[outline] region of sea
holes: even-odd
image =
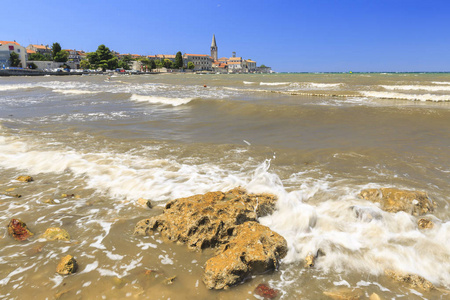
[[[277,299],[329,299],[323,292],[358,291],[365,300],[374,292],[382,299],[450,299],[450,73],[331,73],[277,74],[177,74],[20,77],[1,77],[0,85],[0,299],[264,299],[253,291],[261,283],[278,291]],[[192,252],[184,245],[167,242],[157,233],[146,237],[133,235],[134,226],[139,220],[161,214],[166,201],[212,191],[226,191],[239,186],[252,193],[273,193],[279,198],[275,212],[258,220],[284,237],[288,244],[288,253],[276,271],[252,276],[243,283],[223,291],[207,290],[202,281],[204,264],[214,251]],[[385,187],[423,191],[437,204],[435,211],[425,216],[434,223],[433,229],[418,229],[418,217],[404,212],[384,212],[378,204],[361,199],[359,194],[362,189]],[[384,276],[385,269],[420,275],[439,288],[429,292]],[[7,225],[13,217],[22,220],[35,235],[27,241],[19,242],[8,236]],[[56,273],[56,266],[62,257],[69,254],[76,258],[79,268],[75,274],[64,276]],[[61,227],[70,234],[70,241],[47,241],[41,236],[48,227]],[[305,256],[321,253],[312,269],[304,266]],[[35,181],[27,183],[16,181],[18,175],[31,175]],[[152,210],[141,203],[140,198],[152,201]],[[355,207],[377,218],[355,213]],[[174,276],[173,284],[165,284],[163,280]]]

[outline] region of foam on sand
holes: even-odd
[[[64,90],[62,89],[56,89],[52,92],[59,93],[69,95],[74,95],[91,94],[95,94],[100,92],[92,91],[83,90],[71,89]]]
[[[450,101],[450,95],[444,95],[422,94],[409,94],[393,92],[388,92],[368,91],[364,91],[360,93],[364,96],[373,98],[386,99],[410,100],[413,101],[426,101],[443,102]]]

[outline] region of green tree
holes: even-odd
[[[183,60],[181,52],[179,52],[181,51],[177,52],[175,59],[175,68],[182,68],[183,66]]]
[[[67,62],[69,55],[70,54],[66,51],[62,50],[62,51],[57,52],[55,56],[53,58],[54,61],[57,62]]]
[[[187,64],[188,69],[192,69],[191,70],[195,68],[195,66],[193,62],[188,62],[188,66]]]
[[[117,68],[118,64],[118,60],[111,52],[109,48],[102,44],[102,45],[98,46],[98,49],[94,52],[88,53],[87,56],[88,60],[92,67],[96,69],[100,68],[104,71],[107,69],[113,69]]]
[[[156,68],[156,64],[154,60],[149,60],[149,68],[151,69],[155,69]]]
[[[163,66],[166,68],[171,68],[172,66],[172,61],[168,59],[164,59]]]
[[[90,65],[89,61],[85,60],[82,60],[80,63],[80,67],[83,69],[90,69],[91,67],[91,63]]]
[[[29,69],[37,69],[38,68],[36,64],[32,63],[31,62],[28,66]]]
[[[53,43],[52,48],[52,58],[54,59],[57,54],[58,53],[62,50],[60,44],[56,42],[57,43]]]
[[[124,70],[129,70],[130,68],[127,62],[123,60],[120,60],[118,63],[118,67],[121,68],[126,69]]]
[[[261,67],[259,68],[265,68],[267,67],[263,64],[259,66]]]
[[[29,55],[28,56],[28,60],[35,61],[42,61],[44,60],[44,56],[41,53],[37,52],[38,53],[33,53]]]
[[[15,52],[11,52],[10,54],[9,63],[11,67],[18,67],[20,65],[21,61],[19,58],[19,55]]]
[[[156,68],[161,68],[165,65],[164,64],[163,60],[156,60],[155,62]]]
[[[47,53],[43,55],[43,59],[41,60],[46,61],[52,61],[52,56],[49,54]]]

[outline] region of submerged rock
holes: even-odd
[[[221,249],[222,253],[208,260],[205,265],[205,271],[203,281],[209,289],[220,289],[227,288],[237,283],[254,274],[261,274],[271,270],[277,269],[280,259],[284,257],[287,253],[287,242],[282,236],[272,231],[267,227],[253,221],[249,221],[241,225],[236,226],[233,239]]]
[[[380,296],[378,294],[374,293],[373,293],[369,296],[369,300],[381,300]]]
[[[383,210],[390,212],[397,212],[402,211],[416,215],[422,215],[433,211],[436,206],[435,202],[431,200],[425,192],[401,190],[394,188],[381,188],[379,189],[366,189],[361,191],[360,195],[363,199],[371,201],[376,203],[380,203]]]
[[[428,219],[422,218],[418,220],[418,227],[421,229],[432,229],[434,227],[434,223],[430,220]]]
[[[257,218],[273,212],[276,200],[275,196],[267,194],[260,194],[256,195],[248,194],[242,189],[236,188],[225,193],[221,192],[210,192],[203,195],[197,195],[185,198],[176,199],[171,201],[166,204],[163,214],[152,218],[139,221],[135,227],[134,235],[148,235],[157,230],[165,237],[172,241],[187,244],[190,249],[197,250],[218,246],[228,242],[236,226],[248,221],[256,221]]]
[[[146,208],[150,208],[150,210],[153,206],[151,201],[143,198],[139,198],[137,201],[137,205],[140,207]]]
[[[260,284],[255,288],[254,293],[255,294],[264,298],[265,299],[274,299],[278,294],[278,290],[273,289],[268,286],[269,285],[264,284]]]
[[[389,277],[390,277],[397,281],[406,283],[410,285],[412,287],[416,287],[420,288],[425,291],[429,291],[433,289],[435,289],[434,288],[433,284],[424,278],[418,275],[414,274],[407,274],[400,272],[399,272],[392,270],[385,270],[385,274]]]
[[[214,192],[173,200],[167,203],[163,214],[155,217],[139,221],[135,228],[135,235],[148,235],[155,231],[159,231],[163,237],[175,242],[186,244],[190,249],[197,250],[218,247],[217,255],[206,262],[203,281],[209,289],[219,289],[226,288],[243,280],[252,274],[263,273],[277,268],[280,259],[286,255],[287,249],[287,243],[285,239],[268,228],[256,222],[257,218],[273,212],[277,198],[273,195],[265,194],[248,194],[241,187],[225,192]]]
[[[35,180],[30,176],[26,175],[22,175],[20,176],[19,176],[15,179],[22,182],[31,182]]]
[[[18,219],[12,219],[9,224],[8,227],[8,232],[15,240],[22,241],[26,240],[34,234],[29,231],[26,224],[20,220]]]
[[[59,240],[68,241],[70,240],[70,236],[66,230],[59,228],[55,227],[57,228],[48,228],[43,235],[43,237],[50,241]]]
[[[324,295],[332,299],[337,300],[360,300],[363,295],[364,294],[362,290],[358,289],[342,288],[338,288],[340,289],[335,289],[337,290],[323,292]]]
[[[169,277],[164,280],[164,284],[168,285],[172,285],[177,277],[178,276],[171,276],[173,277]]]
[[[73,256],[69,255],[68,255],[64,257],[63,257],[60,262],[57,266],[56,270],[58,274],[65,275],[71,274],[75,272],[77,272],[76,271],[78,267],[77,263]]]

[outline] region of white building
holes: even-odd
[[[257,68],[256,63],[257,62],[250,60],[252,59],[249,59],[245,61],[248,73],[249,72],[255,72]]]
[[[20,64],[22,68],[26,68],[27,58],[27,52],[26,48],[14,41],[0,41],[0,68],[4,68],[9,67],[10,53],[15,52],[19,55],[20,63]]]

